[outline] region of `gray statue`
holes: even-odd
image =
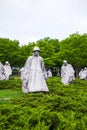
[[[39,56],[40,49],[38,47],[34,47],[33,51],[33,55],[28,57],[28,58],[23,69],[21,74],[22,84],[22,91],[26,93],[30,92],[34,92],[43,91],[47,92],[49,91],[47,85],[46,86],[45,75],[45,70],[43,58]]]
[[[71,64],[68,64],[66,60],[63,61],[63,66],[61,68],[61,75],[62,79],[61,82],[66,85],[70,83],[75,80],[74,72],[75,74],[75,72]]]
[[[4,67],[5,80],[8,80],[10,76],[11,74],[12,76],[12,70],[9,62],[7,61],[6,60]]]
[[[4,80],[5,78],[4,71],[4,67],[2,63],[0,61],[0,80]]]

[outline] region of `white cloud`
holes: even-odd
[[[16,39],[20,41],[21,43],[25,43],[31,41],[35,41],[41,38],[47,37],[48,36],[54,38],[62,39],[68,36],[69,34],[74,33],[77,31],[81,33],[83,33],[87,32],[87,7],[86,9],[87,1],[85,0],[0,0],[0,37],[8,37],[12,39]]]

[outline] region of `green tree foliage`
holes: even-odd
[[[19,56],[18,58],[19,48],[19,42],[16,40],[13,41],[6,38],[0,38],[0,60],[3,64],[5,61],[9,61],[13,67],[14,65],[17,66],[18,64]]]
[[[19,41],[15,40],[12,41],[12,40],[5,38],[0,38],[0,60],[3,64],[7,59],[11,64],[11,66],[20,67],[24,66],[25,62],[28,57],[28,56],[32,55],[32,51],[34,46],[39,46],[40,48],[40,54],[44,59],[46,68],[61,67],[62,64],[64,59],[65,59],[70,63],[76,68],[79,68],[87,66],[87,34],[85,33],[81,35],[77,33],[73,33],[75,34],[72,34],[67,38],[61,41],[60,41],[57,39],[52,39],[48,37],[43,39],[38,40],[36,43],[32,42],[27,44],[28,45],[20,46],[19,45]]]
[[[60,44],[60,50],[59,55],[60,59],[64,60],[65,59],[69,61],[74,67],[82,67],[87,66],[87,34],[85,34],[81,35],[77,33],[70,35],[68,39],[67,37],[66,39],[61,41]]]
[[[59,51],[58,40],[56,39],[52,39],[48,37],[43,39],[42,39],[38,41],[37,40],[37,44],[40,48],[40,53],[41,55],[44,59],[46,67],[49,67],[47,68],[51,67],[56,66],[56,64],[55,57],[56,59],[55,54]]]

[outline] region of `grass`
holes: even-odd
[[[21,90],[21,82],[19,78],[18,79],[13,77],[8,81],[0,81],[0,98],[3,100],[0,100],[0,130],[48,130],[87,130],[87,85],[87,81],[76,79],[75,82],[69,85],[63,85],[60,81],[61,79],[57,77],[50,78],[46,80],[49,90],[51,91],[48,93],[43,93],[43,92],[24,94]],[[9,98],[9,100],[4,100],[4,98]]]
[[[6,89],[8,90],[0,90],[0,98],[5,98],[14,99],[18,97],[20,97],[18,98],[22,97],[22,93],[20,89],[19,91],[17,90],[10,90]]]

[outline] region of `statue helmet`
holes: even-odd
[[[5,64],[9,64],[8,60],[7,62],[6,60]]]
[[[35,51],[40,51],[39,47],[35,46],[33,49],[33,53]]]
[[[64,59],[63,63],[67,63],[66,59],[65,61]]]

